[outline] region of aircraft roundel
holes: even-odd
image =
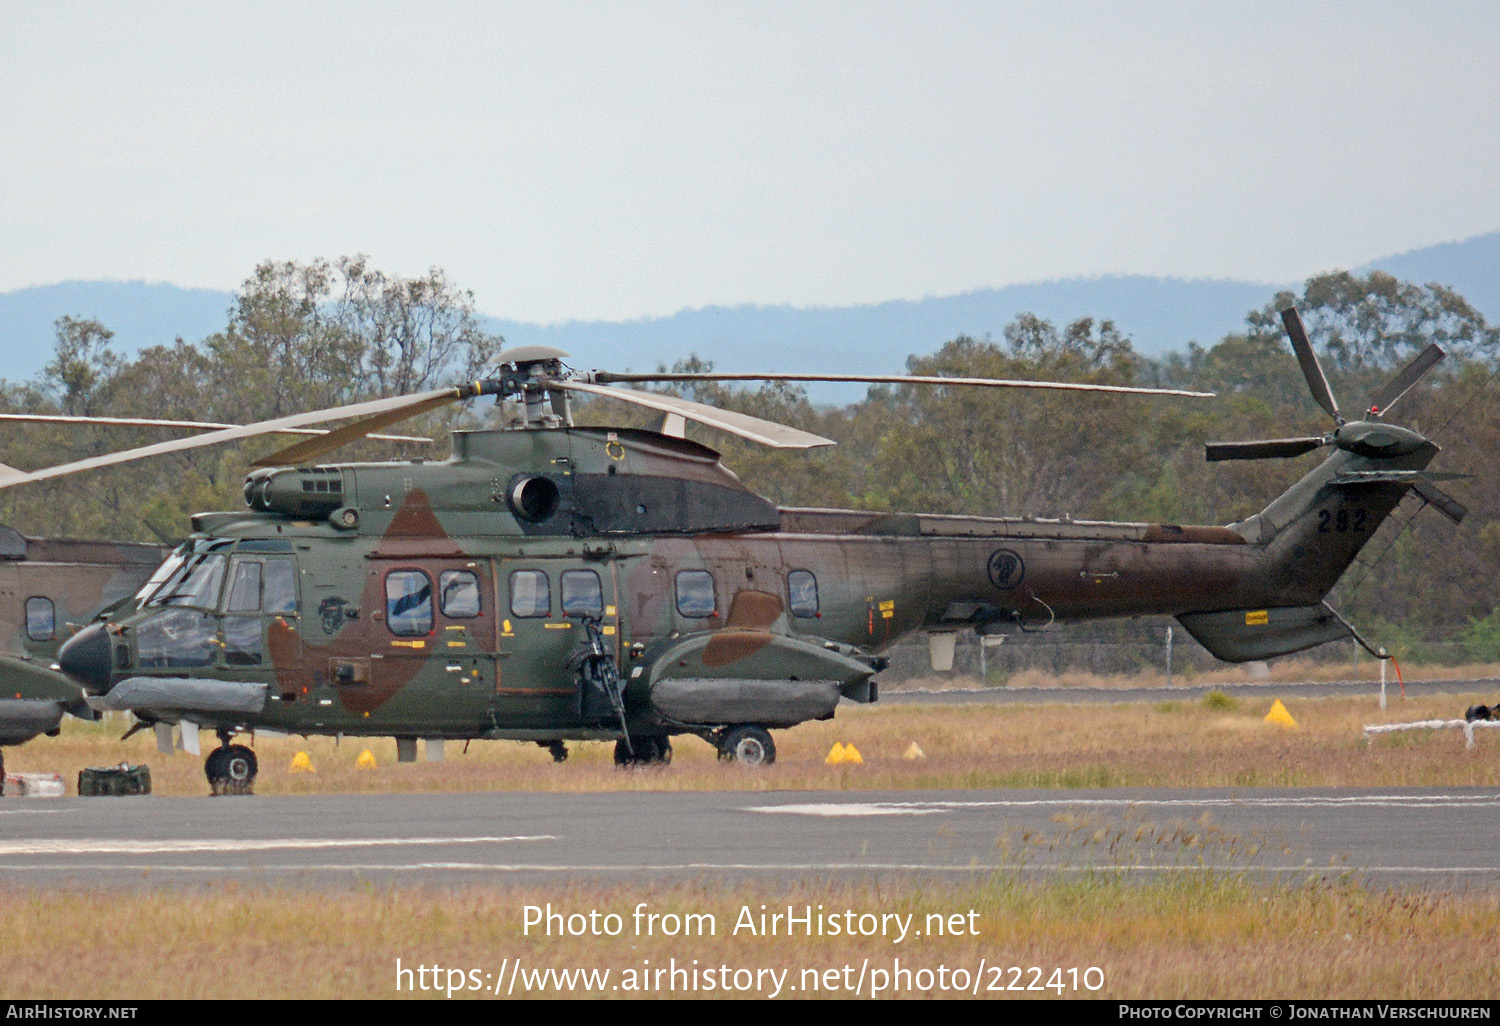
[[[992,584],[997,588],[1003,590],[1012,589],[1021,583],[1025,574],[1024,563],[1020,555],[1010,549],[998,549],[991,554],[987,563],[987,573]]]

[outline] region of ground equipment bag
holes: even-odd
[[[85,768],[78,773],[78,795],[83,796],[111,796],[144,795],[151,793],[151,779],[149,767],[145,765],[134,766],[122,763],[117,766],[106,768]]]

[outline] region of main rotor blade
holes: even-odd
[[[221,430],[237,426],[225,423],[139,418],[36,414],[0,413],[0,422],[68,424],[137,427],[159,427],[202,431]],[[432,439],[421,436],[387,435],[368,435],[378,440],[431,444]],[[288,428],[274,433],[311,436],[323,435],[328,433],[322,429],[302,428]]]
[[[1221,461],[1295,457],[1320,447],[1327,442],[1322,436],[1240,442],[1206,443],[1206,459],[1210,462]]]
[[[1337,404],[1304,327],[1300,315],[1294,306],[1281,310],[1281,316],[1314,400],[1339,423],[1343,423]]]
[[[287,429],[355,417],[380,418],[382,426],[450,402],[460,401],[481,394],[484,390],[484,383],[475,383],[406,396],[399,396],[293,415],[262,422],[226,428],[195,437],[174,440],[26,472],[0,473],[0,488],[63,476],[87,470],[130,462],[151,456],[204,447],[282,431]],[[387,413],[401,414],[387,418],[379,417]],[[326,436],[315,441],[325,442]]]
[[[362,419],[327,432],[318,432],[318,436],[278,451],[253,462],[252,466],[261,467],[294,465],[305,462],[364,437],[378,438],[383,436],[370,433],[376,429],[411,418],[449,404],[455,401],[450,390],[443,390],[444,394],[435,396],[424,401]]]
[[[642,374],[595,371],[588,376],[591,381],[602,384],[619,383],[725,381],[849,382],[853,383],[951,385],[982,387],[1020,388],[1178,396],[1201,398],[1215,397],[1215,393],[1170,389],[1043,381],[935,376],[883,375],[832,375],[785,373],[672,373]]]
[[[618,389],[575,381],[546,380],[547,388],[561,388],[616,399],[668,413],[676,413],[687,419],[775,448],[804,449],[836,444],[832,440],[770,421],[670,396],[625,389]]]
[[[1369,414],[1377,417],[1382,416],[1438,363],[1444,359],[1447,353],[1434,342],[1426,348],[1377,393],[1370,401]]]
[[[1467,514],[1467,508],[1436,486],[1426,481],[1420,481],[1412,486],[1412,490],[1440,512],[1449,518],[1455,523],[1461,523]]]

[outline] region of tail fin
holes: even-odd
[[[1253,544],[1265,546],[1265,576],[1268,594],[1277,596],[1280,604],[1314,603],[1328,594],[1371,537],[1413,486],[1428,479],[1422,470],[1437,452],[1439,448],[1424,439],[1402,458],[1373,460],[1349,451],[1336,452],[1254,516],[1233,527]]]
[[[1335,419],[1335,429],[1325,436],[1209,444],[1208,460],[1287,458],[1329,445],[1337,450],[1256,515],[1231,527],[1263,551],[1253,582],[1240,593],[1246,608],[1185,614],[1179,618],[1191,634],[1222,659],[1240,660],[1266,658],[1355,634],[1323,600],[1382,523],[1411,489],[1456,521],[1467,512],[1431,482],[1458,475],[1429,474],[1425,469],[1440,448],[1413,430],[1384,423],[1381,417],[1445,356],[1439,346],[1429,346],[1372,397],[1363,419],[1346,423],[1294,307],[1281,313],[1314,400]]]

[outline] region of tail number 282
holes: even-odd
[[[1364,532],[1368,512],[1362,508],[1341,507],[1336,512],[1325,508],[1318,511],[1318,533],[1328,533],[1335,531],[1339,533],[1353,532]]]

